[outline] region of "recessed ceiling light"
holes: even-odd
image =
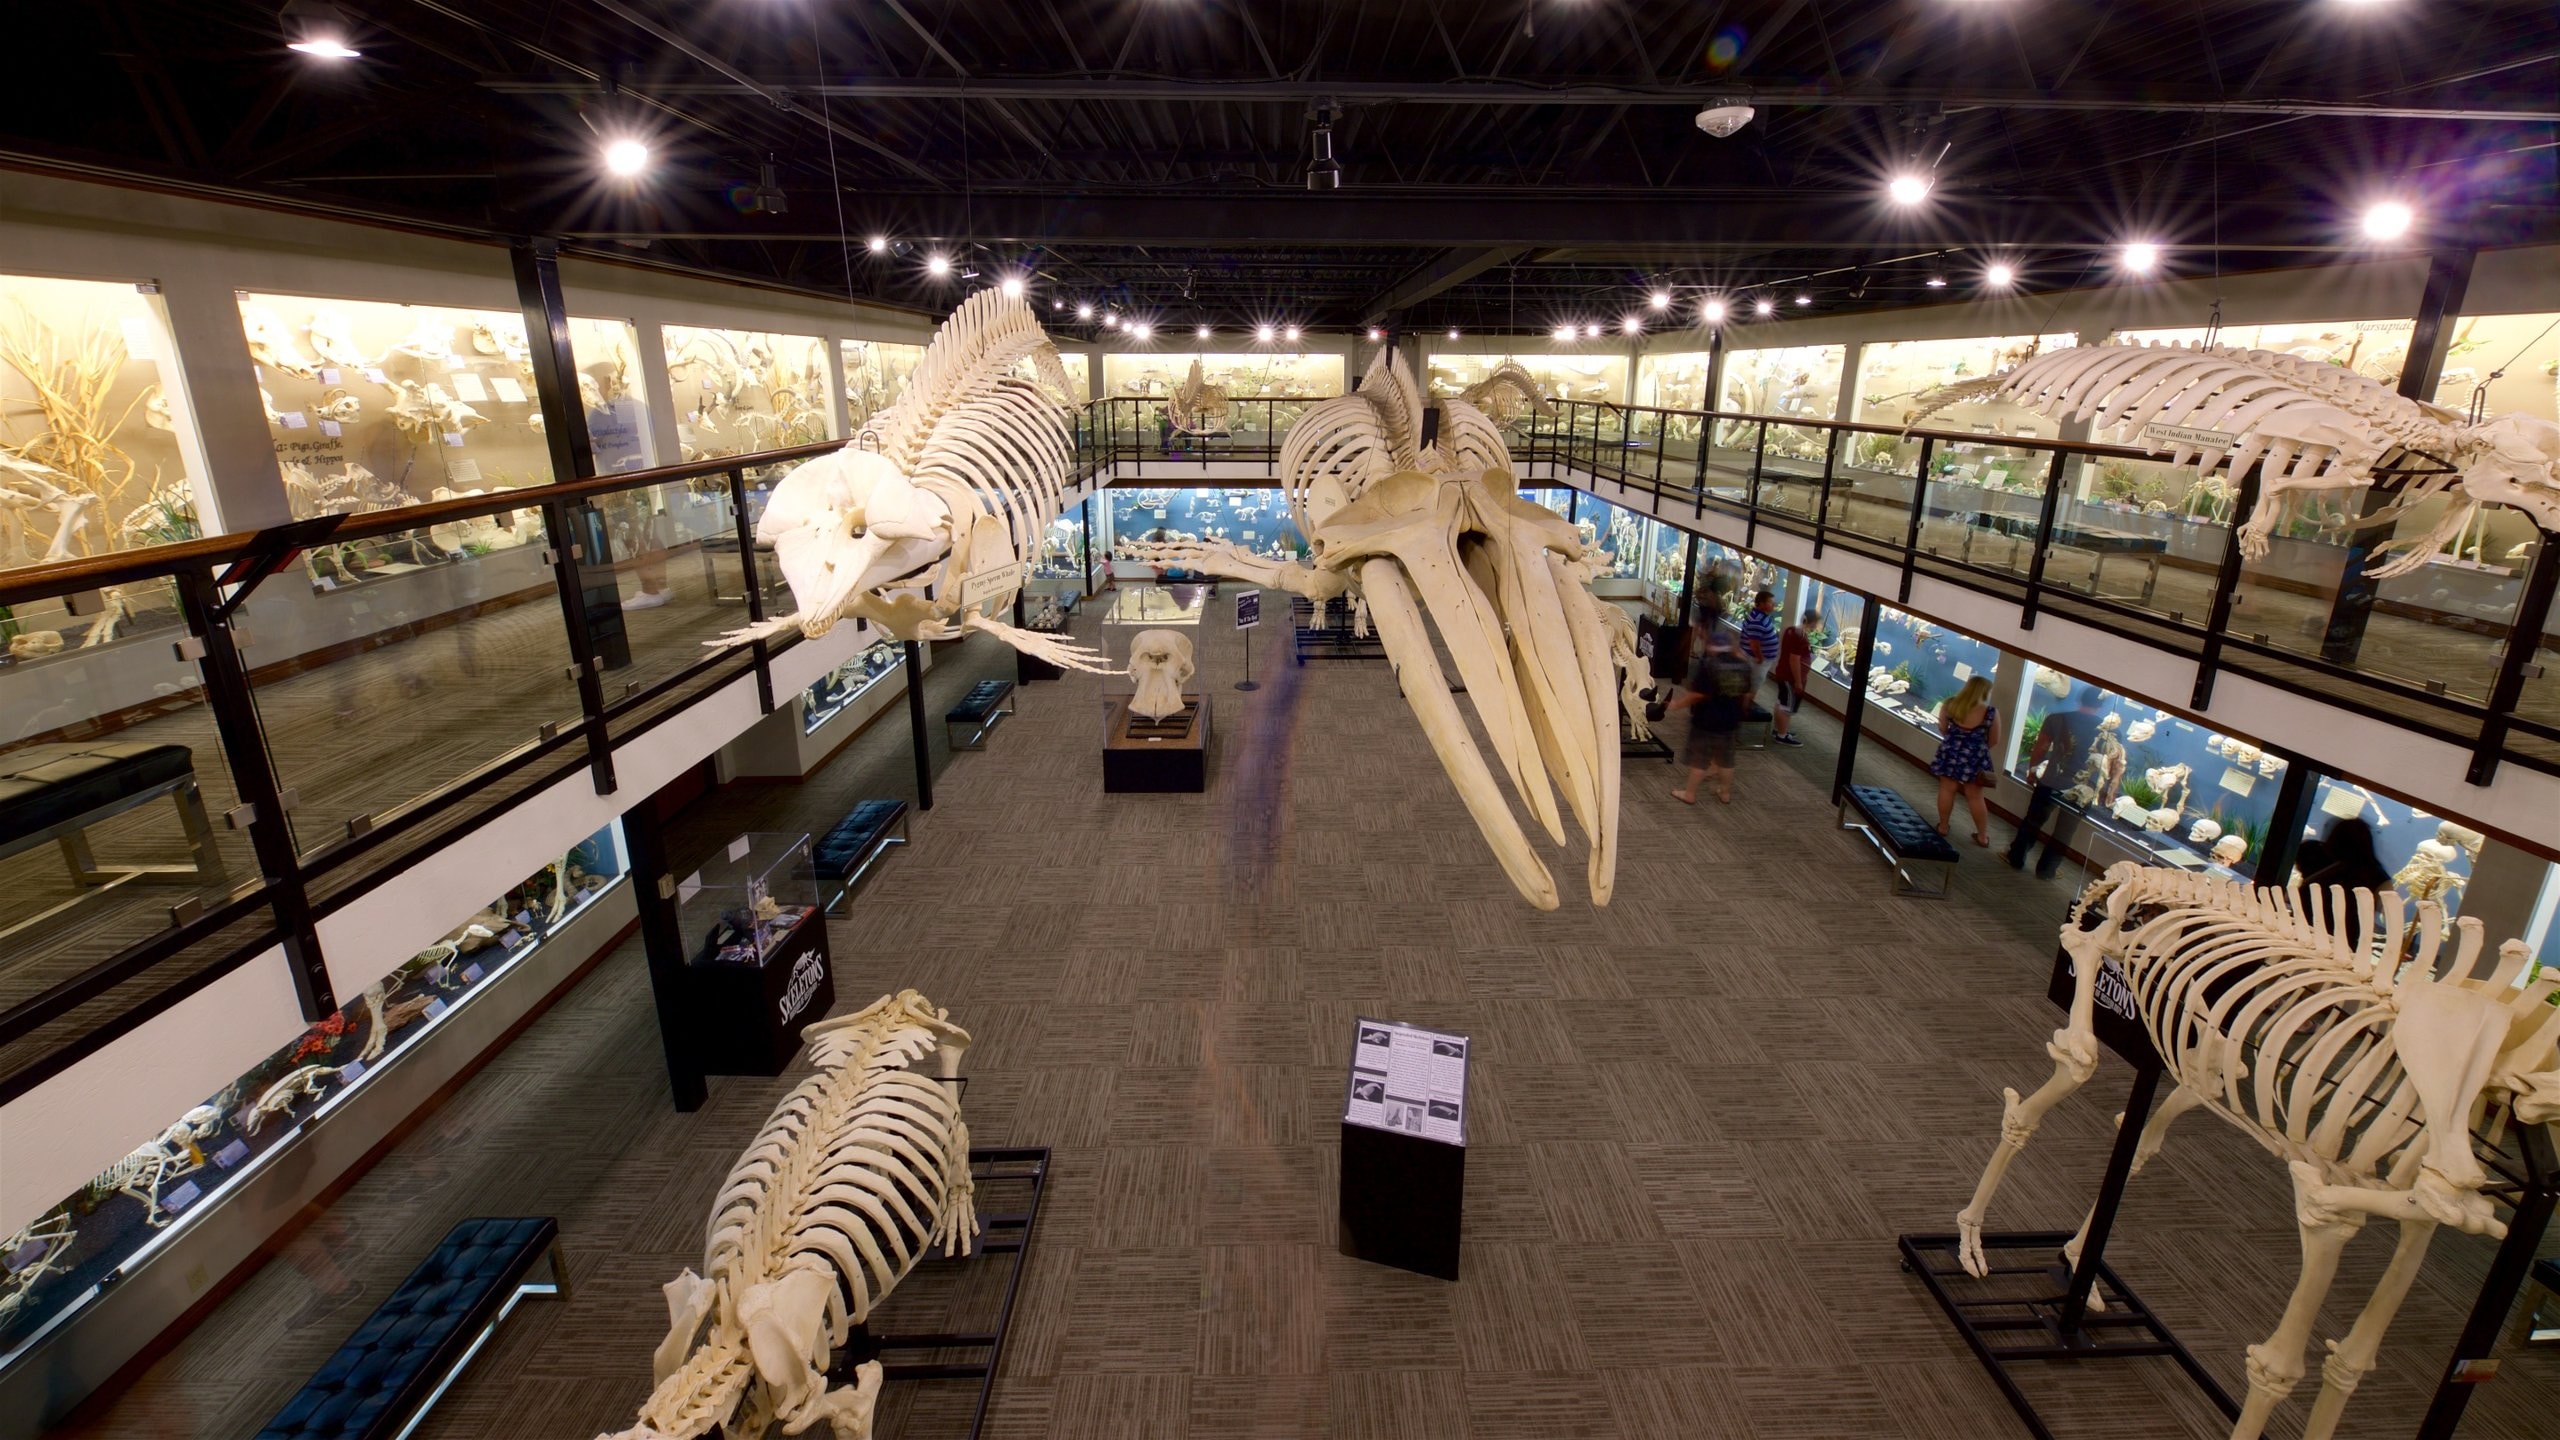
[[[1657,311],[1667,310],[1673,301],[1669,290],[1657,289],[1650,295],[1649,300],[1650,307]]]
[[[885,253],[889,244],[887,237],[880,235],[872,235],[867,242],[867,247],[870,253],[877,254]]]
[[[2007,263],[1995,262],[1987,267],[1984,273],[1985,283],[1994,288],[2007,288],[2015,282],[2015,269]]]
[[[2376,203],[2365,210],[2361,221],[2364,235],[2377,240],[2392,240],[2405,236],[2414,225],[2415,213],[2411,205],[2394,200]]]
[[[927,267],[928,273],[937,277],[947,275],[952,267],[948,257],[937,253],[928,258]]]
[[[2159,246],[2150,242],[2139,241],[2126,244],[2120,252],[2120,261],[2124,268],[2136,274],[2149,274],[2157,265],[2160,258]]]
[[[650,147],[637,139],[622,138],[608,142],[602,153],[603,163],[609,172],[618,177],[629,178],[638,176],[648,169],[651,161]]]
[[[1933,289],[1946,288],[1947,284],[1946,278],[1942,275],[1932,274],[1925,281],[1926,286]]]
[[[1080,320],[1090,321],[1094,315],[1094,307],[1089,303],[1080,303],[1077,307],[1077,315]]]
[[[1295,325],[1287,326],[1284,335],[1284,340],[1295,344],[1301,337],[1301,328]]]
[[[1812,304],[1812,297],[1808,294],[1798,294],[1793,301],[1799,307],[1809,306]]]
[[[1711,297],[1705,301],[1702,307],[1702,315],[1705,323],[1712,325],[1723,323],[1727,315],[1728,309],[1725,301],[1718,297]]]
[[[337,60],[356,58],[363,53],[353,46],[354,27],[339,6],[320,0],[289,0],[281,9],[280,19],[288,50],[319,58]]]
[[[1007,276],[1000,283],[1000,291],[1009,298],[1020,298],[1025,292],[1025,283],[1019,276]]]
[[[1205,324],[1197,327],[1195,332],[1196,338],[1203,340],[1210,339],[1212,332],[1211,327]]]
[[[1258,342],[1267,343],[1275,339],[1275,327],[1268,324],[1259,324],[1255,330],[1255,337]]]
[[[1927,199],[1933,188],[1933,180],[1911,172],[1893,176],[1887,187],[1887,195],[1896,204],[1908,207],[1917,205]]]
[[[1765,317],[1773,314],[1775,309],[1774,301],[1764,298],[1756,301],[1754,307],[1755,315]]]
[[[1152,336],[1152,327],[1150,323],[1141,321],[1133,324],[1129,329],[1134,338],[1142,342],[1150,340]]]
[[[1639,317],[1630,314],[1622,320],[1622,329],[1625,334],[1634,335],[1641,333],[1642,323]]]

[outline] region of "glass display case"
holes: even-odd
[[[1427,358],[1426,384],[1430,397],[1451,398],[1480,382],[1507,361],[1515,361],[1532,376],[1548,399],[1626,403],[1628,363],[1624,354],[1601,351],[1585,354],[1430,354]]]
[[[838,342],[846,392],[847,436],[858,434],[862,427],[899,398],[909,375],[923,361],[925,345],[863,340],[845,340]]]
[[[1819,612],[1820,620],[1807,636],[1814,648],[1812,667],[1816,674],[1846,689],[1851,682],[1857,643],[1871,607],[1868,601],[1854,592],[1807,578],[1797,606],[1798,611],[1809,609]]]
[[[301,517],[331,512],[364,513],[436,499],[547,484],[554,480],[522,317],[514,311],[243,292],[238,308],[292,512]],[[626,470],[649,464],[648,429],[626,324],[610,321],[581,324],[593,356],[578,356],[592,429],[601,423],[598,466]]]
[[[2311,819],[2302,839],[2315,840],[2335,818],[2362,818],[2371,827],[2377,857],[2395,887],[2409,901],[2435,900],[2451,915],[2458,913],[2486,837],[2481,832],[2342,779],[2323,775],[2314,790]],[[2492,945],[2504,937],[2491,936]]]
[[[1835,417],[1847,351],[1843,345],[1733,350],[1726,354],[1719,409],[1751,415],[1799,418],[1827,422]],[[1772,430],[1773,447],[1784,433]]]
[[[2097,827],[2143,861],[2255,878],[2286,762],[2248,739],[2220,734],[2149,704],[2099,688],[2099,735],[2088,764],[2063,795]],[[2011,724],[2006,769],[2021,780],[2046,716],[2072,708],[2082,683],[2063,673],[2028,662],[2020,716]]]
[[[2456,322],[2433,402],[2467,414],[2477,391],[2486,386],[2485,414],[2516,413],[2560,422],[2560,314],[2466,315]]]
[[[1567,487],[1536,487],[1521,489],[1522,497],[1571,520],[1575,514],[1575,499],[1577,492]]]
[[[1854,419],[1862,422],[1901,425],[1916,411],[1919,397],[1942,386],[1989,375],[2023,361],[2028,355],[2072,347],[2078,340],[2073,331],[2047,334],[1876,342],[1865,345],[1859,356]],[[2057,424],[2022,406],[1997,400],[1963,402],[1931,416],[1928,428],[1993,435],[2052,438],[2057,434]]]
[[[831,385],[823,341],[815,337],[669,324],[663,330],[665,359],[678,416],[677,430],[684,462],[817,443],[830,435]]]
[[[1085,529],[1079,506],[1067,510],[1052,521],[1044,535],[1032,574],[1034,580],[1071,580],[1078,583],[1070,591],[1080,589],[1085,572]]]
[[[1575,524],[1586,545],[1595,545],[1610,552],[1611,564],[1597,579],[1637,579],[1642,575],[1646,557],[1648,528],[1657,524],[1648,517],[1585,493],[1576,502],[1579,514]]]
[[[806,833],[752,832],[738,836],[701,868],[677,884],[679,925],[687,947],[687,964],[698,967],[761,967],[780,954],[804,923],[818,912],[818,887]]]
[[[1285,492],[1277,488],[1194,488],[1111,489],[1105,492],[1113,534],[1120,541],[1221,540],[1274,559],[1297,560],[1309,551],[1292,518]]]
[[[0,478],[0,569],[192,539],[204,533],[205,502],[190,418],[162,365],[173,356],[164,317],[150,287],[133,283],[0,275],[0,451],[14,458]]]
[[[1923,732],[1916,742],[1922,755],[1933,753],[1940,731],[1935,707],[1953,696],[1972,676],[1994,676],[2002,653],[1995,646],[1881,603],[1874,607],[1875,643],[1868,679],[1867,698],[1871,712],[1881,711]],[[1854,652],[1839,665],[1839,676],[1845,677]],[[2009,717],[2009,729],[2016,726],[2015,717]]]
[[[813,734],[876,687],[892,678],[904,663],[902,646],[883,639],[817,680],[804,691],[801,713],[803,735]]]
[[[449,932],[196,1107],[15,1236],[0,1273],[0,1366],[5,1366],[63,1315],[146,1261],[158,1242],[213,1208],[222,1195],[288,1151],[305,1126],[328,1113],[585,912],[629,868],[617,821],[458,922]]]
[[[1332,397],[1345,392],[1344,361],[1340,355],[1311,353],[1114,352],[1102,357],[1106,395],[1165,398],[1186,382],[1192,362],[1200,361],[1204,383],[1222,390],[1232,399],[1267,398],[1307,399]]]
[[[1636,405],[1668,409],[1702,411],[1712,408],[1707,391],[1712,353],[1706,350],[1642,355],[1637,362]]]

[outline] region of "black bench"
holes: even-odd
[[[901,799],[873,799],[859,803],[822,837],[814,849],[814,869],[821,880],[837,887],[822,909],[830,912],[850,896],[865,874],[889,847],[908,843],[909,804]]]
[[[0,859],[52,841],[58,843],[74,881],[84,887],[106,887],[143,877],[217,882],[225,871],[196,781],[189,747],[135,742],[66,742],[31,745],[0,754]],[[192,859],[188,865],[123,865],[100,868],[84,832],[89,827],[162,796],[172,797]]]
[[[1840,828],[1861,832],[1887,859],[1893,875],[1892,893],[1916,893],[1944,899],[1951,891],[1954,868],[1961,856],[1945,837],[1898,793],[1883,786],[1853,785],[1845,789],[1840,806]],[[1935,888],[1924,885],[1915,871],[1920,867],[1934,867]]]
[[[985,738],[1005,717],[1015,713],[1010,701],[1016,687],[1014,682],[990,679],[978,682],[945,716],[951,746],[954,750],[983,748]],[[962,733],[963,726],[974,727],[964,740]]]
[[[523,1294],[566,1294],[566,1271],[558,1253],[556,1221],[549,1218],[474,1218],[459,1223],[257,1435],[257,1440],[388,1440],[403,1433],[443,1392]]]

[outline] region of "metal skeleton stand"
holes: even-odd
[[[1902,1235],[1898,1241],[1903,1268],[1918,1275],[2034,1436],[2054,1440],[2054,1435],[2018,1383],[2012,1367],[2028,1362],[2171,1358],[2224,1414],[2237,1420],[2241,1407],[2103,1260],[2104,1249],[2133,1167],[2134,1156],[2164,1068],[2140,1025],[2107,1005],[2104,979],[2093,1019],[2098,1038],[2135,1066],[2135,1074],[2078,1265],[2066,1269],[2058,1254],[2071,1231],[1985,1233],[1982,1246],[1993,1261],[1990,1274],[1978,1281],[1961,1268],[1958,1235]],[[2058,955],[2052,988],[2058,998],[2067,997],[2071,970],[2067,955]],[[2035,1259],[1998,1264],[1999,1252],[2028,1251]],[[2106,1310],[2092,1315],[2087,1303],[2102,1283]]]
[[[991,1330],[878,1335],[866,1325],[856,1329],[829,1376],[848,1382],[856,1365],[875,1359],[882,1361],[884,1383],[978,1379],[980,1384],[966,1440],[976,1440],[982,1432],[1050,1165],[1049,1147],[973,1147],[970,1152],[971,1177],[982,1191],[991,1186],[1028,1187],[1028,1196],[1019,1210],[979,1215],[981,1231],[971,1256],[1010,1252],[1012,1259],[996,1319]],[[983,1358],[955,1361],[929,1352],[981,1351]],[[903,1363],[886,1358],[898,1352],[928,1352],[922,1359]]]
[[[2476,1385],[2495,1378],[2500,1363],[2492,1356],[2560,1200],[2560,1153],[2556,1153],[2552,1126],[2514,1126],[2522,1163],[2512,1169],[2505,1155],[2484,1156],[2497,1178],[2485,1189],[2510,1203],[2509,1231],[2494,1257],[2418,1433],[2418,1440],[2451,1440]]]

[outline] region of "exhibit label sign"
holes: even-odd
[[[1028,566],[1017,562],[1008,562],[965,577],[961,589],[961,602],[964,609],[1002,596],[1010,590],[1020,588],[1027,580]]]
[[[2092,1029],[2099,1041],[2135,1067],[2158,1067],[2162,1063],[2142,1018],[2127,977],[2114,959],[2103,960],[2093,993]],[[2047,998],[2067,1010],[2072,999],[2076,967],[2068,951],[2058,947],[2049,983]]]
[[[2192,449],[2199,450],[2230,450],[2240,438],[2234,434],[2213,430],[2165,424],[2154,422],[2142,426],[2140,438],[2146,446],[2158,450]]]
[[[1239,630],[1251,629],[1258,625],[1260,613],[1260,591],[1247,589],[1236,596],[1235,628]]]
[[[1355,1022],[1355,1041],[1344,1116],[1345,1123],[1410,1135],[1451,1145],[1464,1146],[1464,1105],[1468,1040],[1466,1036],[1362,1017]]]

